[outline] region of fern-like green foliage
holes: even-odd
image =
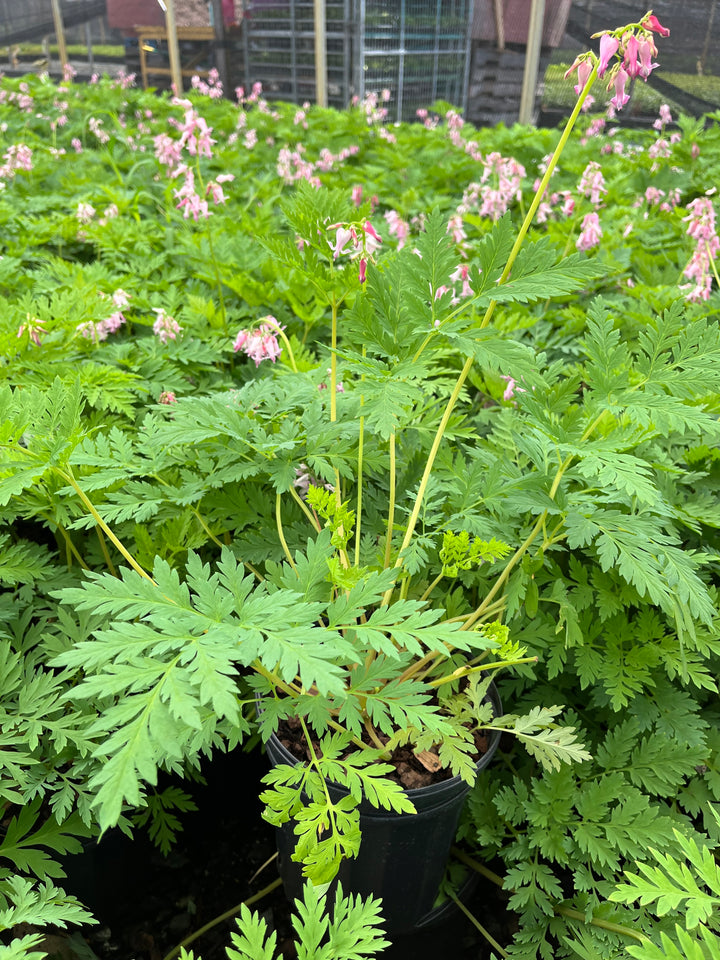
[[[358,960],[374,956],[390,945],[383,935],[380,902],[372,897],[346,896],[340,883],[332,895],[306,882],[303,891],[303,898],[295,901],[295,910],[292,921],[297,937],[295,944],[299,960]],[[277,960],[277,933],[269,929],[266,920],[243,904],[237,921],[238,931],[231,933],[231,945],[225,949],[229,960]],[[181,960],[195,960],[194,954],[183,949],[180,954]]]

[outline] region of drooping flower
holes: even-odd
[[[658,67],[657,63],[652,62],[652,58],[657,52],[653,43],[648,38],[643,38],[638,42],[640,65],[638,75],[646,81],[653,69]]]
[[[333,253],[333,259],[337,260],[341,255],[348,254],[351,260],[359,258],[359,277],[360,283],[364,283],[366,278],[367,263],[382,243],[382,239],[369,221],[364,221],[360,223],[341,223],[331,224],[327,229],[331,231],[336,231],[335,242],[328,241]]]
[[[162,391],[158,399],[158,403],[163,404],[170,405],[176,403],[177,399],[175,393],[171,391]]]
[[[595,161],[591,161],[584,170],[577,188],[584,196],[588,197],[593,205],[598,206],[601,201],[602,194],[607,193],[601,167],[599,163]]]
[[[512,377],[508,375],[501,375],[501,379],[505,381],[507,385],[503,393],[503,400],[508,401],[512,400],[515,394],[516,380]]]
[[[624,40],[623,47],[624,53],[623,62],[623,66],[629,77],[634,77],[638,76],[641,67],[639,57],[639,49],[640,45],[636,36],[632,33]]]
[[[600,54],[598,68],[598,76],[601,77],[605,74],[611,60],[618,50],[620,45],[618,38],[611,34],[604,33],[600,39]]]
[[[625,87],[629,77],[624,68],[621,65],[616,72],[613,79],[612,84],[615,90],[615,94],[611,99],[610,103],[616,110],[620,110],[629,100],[629,96],[625,91]]]
[[[162,344],[166,344],[169,339],[175,340],[177,336],[182,330],[182,328],[173,317],[166,313],[165,308],[153,308],[154,312],[158,315],[153,325],[153,332]]]
[[[582,92],[592,71],[592,64],[589,58],[585,54],[577,57],[571,66],[564,75],[565,80],[577,69],[577,82],[573,89],[578,96]]]
[[[401,218],[397,211],[393,210],[389,210],[384,213],[384,218],[388,226],[390,235],[397,237],[397,246],[398,250],[403,247],[410,232],[410,226],[408,222]]]
[[[89,224],[95,215],[96,211],[92,204],[81,202],[78,205],[76,212],[76,219],[82,224]]]
[[[602,236],[602,230],[599,222],[599,218],[597,212],[593,212],[586,215],[583,220],[581,228],[581,233],[576,243],[577,250],[586,251],[598,245]]]
[[[244,329],[239,331],[233,346],[235,352],[241,351],[255,361],[257,368],[264,359],[270,359],[274,364],[282,351],[277,339],[277,332],[279,325],[275,317],[270,314],[262,319],[257,328],[250,330]]]
[[[36,346],[41,346],[41,335],[45,335],[47,331],[45,330],[43,321],[36,317],[32,316],[28,313],[26,316],[26,322],[20,325],[18,330],[17,337],[20,338],[26,333],[28,337]]]
[[[656,17],[651,12],[641,21],[641,25],[646,29],[658,33],[664,37],[668,37],[670,34],[670,30],[662,26]]]
[[[662,104],[659,109],[659,115],[653,124],[654,129],[662,132],[666,125],[672,122],[672,117],[670,109],[667,104]]]

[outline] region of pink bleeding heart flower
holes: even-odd
[[[619,110],[630,100],[629,96],[625,91],[625,87],[629,76],[621,65],[614,78],[613,83],[615,90],[615,96],[611,98],[610,104],[617,110]]]
[[[668,37],[670,34],[670,29],[663,27],[654,15],[650,12],[641,23],[644,28],[658,33],[664,37]]]
[[[574,88],[575,93],[579,96],[584,88],[592,71],[592,63],[588,60],[583,60],[578,66],[578,81]]]
[[[632,33],[624,44],[624,55],[623,66],[629,77],[635,77],[639,74],[641,67],[639,60],[639,41]]]
[[[611,34],[603,34],[600,39],[600,55],[598,69],[598,76],[602,77],[606,71],[610,61],[617,51],[619,47],[619,39]]]
[[[652,62],[652,57],[655,53],[656,49],[650,40],[646,39],[641,39],[638,44],[640,63],[639,76],[646,80],[652,71],[659,65]]]

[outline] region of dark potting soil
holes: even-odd
[[[398,783],[405,789],[417,789],[445,781],[453,777],[452,770],[441,766],[437,752],[433,749],[424,751],[419,757],[408,744],[395,749],[389,761],[395,769],[385,776]],[[300,721],[296,718],[289,718],[280,723],[277,735],[280,742],[298,761],[312,761]],[[475,731],[473,735],[475,746],[474,762],[483,756],[488,748],[488,738],[482,731]],[[313,740],[312,745],[316,755],[322,755],[319,741]],[[387,743],[389,738],[381,734],[376,734],[382,743]],[[370,744],[370,737],[365,737],[366,742]]]
[[[68,878],[62,885],[90,907],[99,924],[82,928],[63,948],[52,950],[66,960],[88,960],[87,947],[101,960],[161,960],[182,940],[219,915],[271,884],[277,877],[274,830],[260,818],[260,779],[267,769],[267,759],[259,754],[236,753],[217,756],[203,768],[206,786],[181,784],[193,796],[199,810],[182,816],[183,830],[167,858],[139,831],[133,840],[115,832],[106,835],[96,847],[65,861]],[[434,928],[394,939],[393,945],[379,955],[384,960],[444,960],[485,960],[491,952],[484,938],[463,914],[458,912]],[[465,905],[501,944],[510,940],[512,915],[507,913],[501,892],[483,877]],[[290,907],[280,887],[253,906],[277,933],[278,956],[290,960],[296,957]],[[216,925],[188,948],[204,960],[224,960],[231,933],[238,930],[233,917]],[[254,874],[270,859],[270,863],[252,880]]]

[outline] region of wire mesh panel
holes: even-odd
[[[469,29],[472,18],[472,0],[358,0],[359,53],[356,85],[360,96],[382,90],[390,90],[389,112],[394,120],[414,119],[417,108],[429,106],[439,98],[464,107],[466,103],[469,62]]]
[[[0,0],[0,45],[40,39],[44,34],[54,34],[55,30],[52,14],[52,8],[49,0]],[[61,13],[65,27],[81,24],[96,17],[105,15],[105,0],[61,0]]]
[[[234,65],[246,88],[257,82],[262,82],[264,93],[271,98],[299,103],[315,100],[314,6],[312,0],[251,0],[246,5],[239,48],[236,53],[242,61]],[[350,0],[326,0],[327,74],[328,101],[330,106],[345,107],[351,98],[353,24]]]
[[[562,47],[558,50],[548,73],[543,102],[543,119],[553,123],[568,112],[572,105],[567,83],[561,84],[560,80],[565,69],[578,53],[591,47],[596,50],[598,41],[589,39],[593,33],[635,21],[651,6],[658,20],[671,31],[668,39],[656,37],[659,68],[652,71],[646,82],[635,82],[629,91],[631,99],[618,116],[619,123],[653,123],[661,103],[668,103],[674,117],[681,112],[697,116],[720,108],[720,0],[655,0],[651,3],[640,4],[634,0],[574,0],[572,6]],[[610,94],[605,95],[599,83],[596,109],[603,109]]]

